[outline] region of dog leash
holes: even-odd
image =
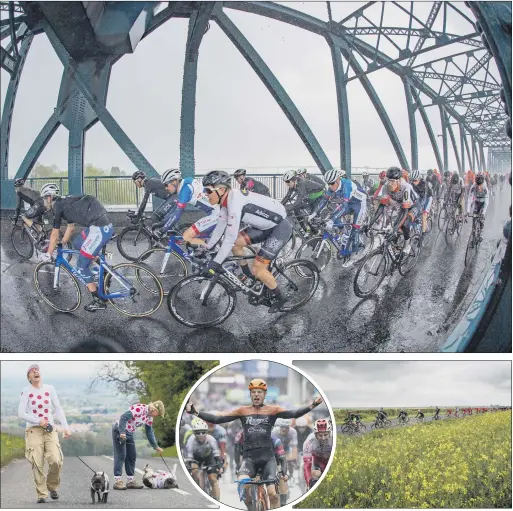
[[[168,470],[169,473],[172,474],[173,474],[172,472],[165,461],[161,453],[160,452],[160,456],[165,465]]]
[[[88,468],[95,474],[96,474],[96,471],[94,470],[81,459],[80,456],[78,456],[74,450],[74,449],[69,446],[68,446],[75,456]]]

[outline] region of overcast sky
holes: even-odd
[[[415,407],[448,406],[511,405],[511,361],[505,361],[349,361],[294,361],[294,365],[304,370],[325,393],[333,407],[347,408],[356,407]]]
[[[1,377],[8,379],[19,378],[22,384],[26,383],[26,377],[27,369],[33,364],[39,365],[43,381],[47,379],[50,380],[57,377],[61,378],[73,377],[73,376],[81,378],[94,377],[105,362],[97,361],[46,361],[42,362],[36,361],[1,361]]]
[[[198,170],[213,168],[314,166],[313,159],[275,101],[246,61],[215,23],[211,23],[200,48],[196,106],[196,166]],[[138,44],[134,54],[126,55],[115,64],[111,76],[107,107],[135,144],[158,171],[178,165],[181,93],[185,43],[188,19],[171,19]],[[333,165],[340,165],[336,94],[330,50],[324,38],[278,21],[225,8],[227,14],[253,45],[280,81],[310,126]],[[34,37],[18,91],[11,133],[9,173],[13,176],[35,137],[53,111],[57,98],[62,72],[62,67],[45,34]],[[353,166],[386,167],[399,163],[379,118],[361,85],[356,79],[348,84]],[[410,145],[403,86],[400,78],[386,69],[369,75],[396,129],[406,155],[410,159]],[[136,169],[99,122],[87,134],[85,161],[107,169],[114,165],[131,172]],[[68,132],[61,126],[40,157],[40,162],[67,169]],[[424,169],[437,166],[426,131],[417,112],[417,126],[419,141],[419,166]],[[326,2],[294,2],[286,5],[327,21]],[[406,15],[390,3],[386,8],[385,22],[390,26],[407,26]],[[334,20],[340,20],[360,6],[363,2],[332,2]],[[458,15],[449,13],[448,31],[454,33],[471,33],[472,27]],[[418,57],[418,63],[453,52],[472,48],[464,45],[451,45],[445,49]],[[436,135],[441,133],[438,107],[427,108]],[[425,20],[432,2],[415,2],[415,13]],[[9,76],[1,70],[1,100],[3,105]],[[372,19],[379,23],[380,2],[366,11]],[[380,49],[393,51],[390,43],[382,38]],[[457,169],[452,147],[449,152],[451,169]],[[398,46],[406,47],[406,37],[397,37]],[[457,5],[471,17],[470,11],[462,2]],[[441,17],[433,28],[441,30]],[[366,42],[373,43],[373,36],[367,36]],[[459,132],[456,126],[455,135],[459,141]]]

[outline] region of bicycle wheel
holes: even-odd
[[[278,255],[278,257],[286,258],[290,256],[292,254],[296,247],[297,243],[297,239],[294,231],[293,231],[289,240],[283,247],[280,251]]]
[[[204,328],[213,326],[223,323],[232,313],[236,304],[236,293],[228,284],[219,279],[214,280],[208,277],[197,275],[191,275],[178,282],[168,295],[167,300],[168,309],[172,316],[183,325],[193,328]]]
[[[399,272],[403,277],[414,268],[418,261],[419,256],[421,251],[421,244],[420,237],[416,235],[410,239],[410,252],[406,257],[403,252],[401,255],[401,261],[399,265]]]
[[[143,253],[138,261],[150,269],[159,279],[163,289],[164,295],[167,295],[174,285],[189,274],[187,262],[181,256],[175,252],[168,253],[166,249],[162,248],[153,248]]]
[[[442,207],[439,214],[438,219],[438,227],[441,232],[444,228],[444,225],[446,221],[447,217],[447,209],[446,207]]]
[[[446,224],[445,237],[447,245],[448,244],[452,244],[457,237],[458,237],[458,233],[457,222],[454,216],[451,216],[448,220]]]
[[[358,433],[362,433],[366,432],[367,428],[365,424],[359,424],[357,429]]]
[[[474,258],[477,253],[478,247],[478,243],[476,240],[475,236],[475,232],[476,231],[472,230],[467,245],[465,256],[465,266],[468,266]]]
[[[351,257],[353,258],[355,264],[357,264],[364,260],[371,251],[374,250],[379,243],[380,240],[375,239],[373,231],[369,229],[369,232],[366,237],[360,235],[359,237],[362,242],[364,242],[364,247],[360,247],[358,251],[353,253]]]
[[[121,293],[122,297],[110,298],[109,301],[113,307],[123,314],[133,317],[143,317],[148,316],[156,312],[162,303],[163,299],[163,291],[162,286],[158,278],[147,268],[141,265],[133,263],[121,263],[111,268],[109,273],[105,276],[104,283],[104,290],[105,294]]]
[[[432,233],[433,227],[433,222],[431,216],[428,216],[427,221],[427,228],[425,233],[423,233],[422,241],[422,245],[425,247],[429,246],[432,240],[433,236],[433,231]]]
[[[362,261],[360,266],[357,271],[354,278],[353,287],[354,292],[358,297],[363,298],[369,296],[375,292],[382,282],[386,275],[388,266],[387,259],[382,246],[369,253],[366,258]]]
[[[41,262],[36,267],[34,271],[34,280],[36,289],[45,302],[57,311],[66,313],[75,311],[79,306],[81,302],[81,294],[79,284],[77,280],[67,268],[62,265],[58,267],[52,262]]]
[[[17,225],[15,225],[11,232],[11,241],[14,249],[19,256],[27,260],[31,258],[34,252],[34,245],[33,241],[28,233],[27,233],[25,228]]]
[[[137,261],[143,253],[152,248],[152,240],[148,233],[139,226],[133,225],[124,228],[117,237],[116,241],[118,250],[124,258],[130,261]]]
[[[319,270],[315,264],[306,260],[296,259],[290,261],[275,268],[273,273],[278,285],[284,294],[287,295],[287,300],[284,305],[280,308],[280,312],[291,312],[305,305],[312,297],[316,291],[319,283]]]
[[[327,240],[325,240],[321,237],[314,237],[302,244],[295,256],[296,259],[302,259],[312,261],[321,272],[327,266],[332,256],[331,243]]]

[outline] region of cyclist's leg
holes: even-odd
[[[193,479],[196,483],[201,489],[200,472],[199,467],[200,463],[195,461],[191,463],[191,466],[190,473]]]
[[[220,497],[220,489],[218,481],[217,473],[216,469],[212,468],[208,468],[207,471],[208,477],[212,491],[213,498],[219,501]],[[216,462],[213,455],[211,455],[207,461],[209,467],[215,466]]]
[[[91,226],[82,231],[81,236],[84,240],[80,248],[80,252],[77,263],[76,269],[86,283],[87,288],[93,294],[93,302],[86,307],[86,310],[94,310],[97,308],[105,308],[103,301],[98,297],[96,284],[93,280],[93,276],[90,267],[93,260],[98,254],[103,247],[110,239],[115,232],[111,223],[105,226]],[[78,235],[75,239],[75,243],[77,244]]]
[[[277,468],[276,459],[273,453],[272,457],[266,462],[262,472],[262,476],[264,480],[276,478]],[[270,484],[266,486],[270,501],[271,509],[275,509],[280,507],[280,501],[279,496],[276,492],[276,488],[275,484]]]
[[[424,206],[422,216],[422,232],[425,233],[427,229],[427,219],[431,209],[432,201],[432,197],[426,197],[424,204]]]
[[[256,476],[256,469],[255,464],[252,459],[248,458],[243,458],[238,474],[237,478],[240,483],[244,481],[248,481]],[[247,509],[251,509],[251,494],[249,485],[246,485],[243,490],[244,491],[243,498],[246,505]],[[239,496],[241,496],[242,489],[239,489]]]

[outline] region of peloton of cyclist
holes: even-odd
[[[175,197],[167,191],[159,176],[149,178],[148,179],[144,171],[137,171],[132,175],[132,179],[136,187],[140,189],[144,187],[144,195],[137,212],[132,218],[131,222],[137,224],[144,212],[150,195],[163,199],[165,202],[156,209],[154,208],[151,218],[151,223],[156,223],[161,221],[172,206],[174,205]]]
[[[196,237],[200,235],[208,235],[212,233],[218,220],[220,209],[218,205],[211,205],[207,196],[203,191],[203,185],[190,177],[183,179],[180,169],[169,169],[163,173],[161,180],[167,191],[174,196],[178,193],[178,200],[175,206],[169,209],[163,220],[152,225],[158,237],[162,237],[178,223],[187,205],[188,204],[201,210],[207,215],[197,221],[183,233],[183,240],[194,245],[203,245],[206,243],[204,239]]]
[[[200,466],[207,466],[207,474],[212,490],[212,497],[218,501],[220,500],[220,488],[218,482],[218,474],[222,474],[222,462],[218,445],[216,440],[212,436],[208,434],[208,425],[203,421],[199,420],[191,423],[193,435],[189,437],[185,445],[184,452],[184,462],[189,472],[197,484],[201,487],[200,474]]]
[[[330,420],[322,419],[318,419],[314,424],[314,430],[304,442],[303,449],[304,476],[308,489],[311,489],[317,482],[322,474],[325,470],[331,454],[332,448],[332,426]]]
[[[89,312],[106,309],[106,302],[97,295],[97,287],[90,266],[103,247],[112,237],[114,233],[113,225],[104,206],[94,197],[90,195],[74,196],[61,196],[58,186],[52,183],[47,183],[41,189],[41,196],[44,200],[45,207],[54,211],[53,227],[47,252],[41,256],[43,260],[50,261],[53,253],[59,241],[62,220],[66,221],[68,225],[62,239],[63,245],[68,242],[73,234],[75,223],[85,227],[73,240],[74,247],[80,251],[76,266],[77,273],[79,273],[92,295],[93,300],[83,308]]]
[[[264,403],[267,391],[267,384],[264,380],[257,378],[250,381],[248,387],[252,404],[248,406],[242,406],[229,412],[218,415],[209,414],[205,412],[197,411],[191,403],[186,404],[186,411],[196,415],[204,420],[218,424],[233,421],[239,419],[242,424],[244,431],[243,460],[238,474],[239,486],[239,491],[241,495],[244,487],[244,483],[255,477],[261,469],[263,480],[275,479],[277,470],[274,450],[271,438],[272,429],[277,419],[282,418],[298,418],[310,412],[323,401],[321,397],[317,397],[310,406],[294,410],[287,410],[277,405],[268,405]],[[272,509],[279,507],[280,501],[273,482],[266,485]],[[244,499],[246,504],[250,510],[250,492],[244,491]]]
[[[266,185],[255,179],[246,177],[246,169],[239,169],[234,172],[233,176],[234,178],[240,186],[240,188],[243,192],[246,191],[256,193],[270,197],[270,193],[269,189]]]
[[[345,173],[342,169],[331,169],[324,175],[324,179],[329,188],[319,202],[314,210],[308,218],[309,221],[313,220],[332,199],[338,205],[326,224],[326,229],[330,230],[337,225],[338,220],[343,216],[349,213],[353,213],[351,238],[349,239],[348,244],[360,243],[359,233],[362,221],[365,216],[367,207],[366,194],[351,180],[346,178]],[[343,267],[348,267],[352,265],[354,261],[349,258],[344,262]]]
[[[481,228],[482,230],[484,227],[484,217],[486,214],[489,202],[489,193],[485,182],[485,178],[482,173],[478,173],[475,178],[475,182],[470,189],[467,207],[467,215],[470,215],[473,207],[473,214],[478,215],[482,215],[483,218],[480,220]],[[482,235],[480,240],[482,242]]]
[[[416,218],[420,213],[421,207],[419,198],[412,186],[401,178],[403,172],[397,167],[390,167],[387,171],[387,183],[383,188],[383,192],[379,207],[373,217],[365,228],[368,229],[377,221],[382,214],[386,205],[391,202],[396,203],[401,205],[402,211],[396,219],[393,228],[393,233],[396,234],[401,228],[404,236],[405,242],[402,250],[405,257],[410,253],[411,248],[410,231]]]
[[[254,276],[272,291],[272,297],[269,312],[277,312],[287,300],[286,294],[282,293],[272,273],[268,270],[270,262],[275,259],[281,249],[290,239],[292,232],[292,225],[288,219],[285,207],[275,199],[258,194],[232,189],[230,176],[226,172],[220,171],[211,171],[203,179],[204,190],[212,207],[218,203],[221,209],[216,227],[205,246],[210,249],[217,245],[224,233],[224,238],[218,252],[203,271],[208,277],[218,272],[223,273],[222,264],[232,251],[234,255],[243,256],[245,247],[255,243],[262,243],[261,247],[254,262],[250,274],[247,265],[247,261],[240,261],[243,272],[248,276]],[[249,227],[239,233],[241,221]]]

